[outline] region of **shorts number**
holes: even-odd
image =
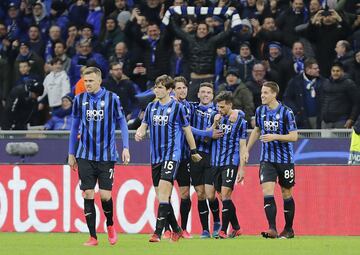
[[[165,161],[164,166],[164,168],[170,170],[170,171],[173,170],[174,166],[173,161]]]
[[[232,169],[228,168],[227,171],[227,178],[230,178],[228,177],[233,178],[234,170],[235,169]]]
[[[109,179],[112,179],[114,174],[114,169],[110,168],[109,171],[110,175]]]
[[[294,176],[294,170],[292,169],[288,170],[285,170],[284,173],[284,178],[287,179],[291,178],[291,180]]]

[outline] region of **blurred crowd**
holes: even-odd
[[[95,66],[101,69],[103,77],[103,86],[117,94],[120,98],[130,129],[135,129],[141,123],[144,107],[153,97],[151,90],[154,81],[159,75],[184,76],[189,82],[188,100],[198,102],[197,93],[200,83],[209,81],[214,84],[215,94],[226,89],[234,93],[234,108],[243,109],[251,129],[255,110],[261,103],[261,86],[266,81],[276,81],[280,87],[279,99],[293,109],[299,128],[351,128],[359,115],[360,93],[360,0],[139,0],[1,0],[0,5],[0,117],[1,129],[26,129],[32,126],[40,126],[45,129],[65,130],[70,128],[72,98],[85,90],[81,74],[84,67]],[[241,16],[241,26],[232,26],[232,17],[226,14],[228,9]],[[207,7],[194,12],[189,12],[186,6]],[[213,7],[221,7],[221,13],[214,12]],[[163,22],[166,16],[170,22]]]

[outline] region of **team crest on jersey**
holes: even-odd
[[[100,104],[101,107],[104,107],[105,105],[105,101],[101,101]]]
[[[170,113],[172,109],[170,108],[168,108],[167,111],[168,115]]]
[[[207,111],[210,113],[213,111],[212,107],[211,109],[210,107]]]
[[[278,120],[280,119],[280,114],[276,114],[275,118]]]

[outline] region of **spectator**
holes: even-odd
[[[7,30],[5,24],[0,22],[0,103],[3,107],[5,101],[4,101],[10,89],[11,72],[10,65],[9,53],[9,49],[11,49],[11,43],[8,39],[7,34]]]
[[[251,77],[251,72],[256,61],[255,57],[253,56],[251,52],[250,45],[248,42],[243,42],[240,46],[240,48],[239,55],[237,55],[233,62],[230,62],[230,66],[236,69],[240,78],[242,81],[246,81],[250,79]]]
[[[81,77],[77,82],[75,86],[75,96],[80,94],[86,91],[85,85],[83,77],[83,73],[86,68],[86,66],[82,66],[80,69],[80,77]]]
[[[87,23],[92,25],[94,29],[94,35],[99,36],[100,34],[101,27],[102,21],[104,14],[100,5],[100,1],[98,0],[90,0],[89,3],[89,13],[86,20]]]
[[[184,55],[183,51],[184,45],[183,45],[181,40],[179,39],[175,39],[173,43],[173,52],[171,56],[170,63],[171,67],[170,74],[173,77],[182,76],[189,80],[190,78],[189,64],[186,57]]]
[[[291,53],[291,58],[287,61],[289,61],[288,65],[286,65],[286,68],[285,73],[281,74],[287,77],[286,79],[289,80],[297,75],[302,73],[304,70],[304,64],[305,58],[304,45],[301,41],[297,41],[293,43]]]
[[[63,70],[67,73],[69,72],[71,64],[71,60],[66,54],[66,44],[62,41],[56,41],[54,44],[54,56],[62,60],[62,70]]]
[[[123,74],[122,69],[122,64],[116,63],[118,62],[114,62],[110,64],[110,74],[108,78],[103,82],[103,85],[106,89],[115,93],[119,96],[124,112],[128,119],[128,121],[130,117],[136,103],[135,93],[136,94],[134,85],[132,81],[127,76]]]
[[[67,38],[66,43],[67,53],[69,57],[73,57],[77,52],[76,51],[76,45],[80,39],[80,37],[78,33],[78,29],[76,25],[72,24],[70,25],[69,25]]]
[[[37,99],[43,92],[43,86],[39,83],[35,81],[29,80],[25,85],[19,86],[14,87],[11,91],[6,103],[5,109],[4,120],[3,124],[2,129],[7,130],[27,130],[27,126],[33,114],[37,112]]]
[[[72,119],[71,115],[72,111],[72,98],[70,95],[66,95],[62,97],[61,102],[61,108],[56,111],[52,112],[52,116],[48,122],[44,125],[44,129],[47,130],[70,130],[71,128]]]
[[[266,80],[266,68],[263,63],[258,63],[253,66],[252,73],[250,80],[246,81],[246,84],[253,96],[254,104],[254,106],[255,110],[258,106],[262,105],[261,100],[261,89],[263,84]]]
[[[28,25],[36,25],[39,29],[40,34],[42,39],[45,40],[48,38],[48,31],[51,25],[51,22],[48,16],[46,11],[45,6],[42,1],[38,0],[32,6],[32,14],[30,18],[29,16],[28,21],[27,20]]]
[[[46,63],[50,63],[51,60],[54,56],[54,43],[57,41],[61,40],[61,29],[59,26],[55,25],[54,25],[50,27],[49,32],[49,38],[46,43],[45,50],[44,59]]]
[[[219,85],[225,82],[226,70],[228,69],[229,65],[229,59],[235,54],[232,54],[230,50],[225,46],[221,44],[216,48],[215,66],[214,71],[215,69],[214,76],[215,76],[214,81],[214,91],[217,91]]]
[[[358,115],[358,111],[359,97],[358,88],[352,80],[344,77],[344,66],[340,63],[334,63],[331,68],[331,75],[329,79],[324,83],[321,93],[322,93],[321,114],[322,121],[321,124],[321,128],[325,129],[332,128],[351,128]]]
[[[351,46],[349,42],[345,40],[341,40],[337,42],[336,45],[335,49],[336,55],[334,62],[340,62],[343,64],[345,73],[346,72],[349,72],[351,68],[351,66],[349,66],[353,63],[353,59],[354,53],[351,48]]]
[[[208,25],[205,23],[199,23],[196,30],[196,34],[192,35],[184,31],[176,24],[175,20],[172,19],[171,24],[173,29],[175,33],[182,41],[188,45],[189,52],[188,53],[190,66],[191,78],[191,82],[189,87],[188,96],[188,100],[196,102],[198,101],[197,92],[198,92],[200,83],[205,82],[212,82],[214,79],[214,73],[216,50],[217,45],[224,42],[229,39],[232,33],[231,30],[224,31],[212,37],[209,33]]]
[[[44,56],[45,50],[45,45],[44,41],[41,36],[39,28],[37,25],[31,25],[29,28],[28,33],[29,43],[30,49],[38,55],[40,56]]]
[[[114,2],[116,9],[109,15],[112,16],[118,16],[120,13],[124,11],[128,11],[130,9],[127,6],[127,1],[125,0],[115,0]]]
[[[245,114],[245,118],[250,124],[251,118],[254,114],[254,110],[255,110],[253,101],[253,97],[251,92],[245,84],[240,78],[237,70],[229,69],[226,76],[226,83],[220,85],[218,92],[219,93],[222,91],[228,91],[232,92],[233,96],[233,109],[237,109],[242,110]]]
[[[24,23],[21,13],[20,15],[19,7],[16,3],[12,2],[10,2],[8,6],[7,13],[7,17],[5,20],[5,24],[7,27],[8,35],[8,39],[12,42],[16,40],[24,40],[26,37],[26,32],[25,34],[26,29],[25,22]]]
[[[56,57],[51,60],[51,71],[45,78],[43,83],[44,91],[40,98],[38,99],[40,103],[38,107],[39,111],[44,110],[46,102],[46,96],[48,104],[52,111],[55,110],[61,106],[61,98],[70,92],[70,82],[67,73],[63,70],[62,65],[62,60]]]
[[[353,64],[349,66],[351,66],[351,70],[349,72],[351,79],[354,81],[358,88],[360,88],[360,48],[355,54],[355,56],[353,58]]]
[[[25,60],[23,61],[19,61],[19,71],[18,69],[19,75],[19,80],[18,78],[15,82],[15,86],[23,86],[27,81],[32,80],[39,82],[39,77],[35,76],[36,75],[31,74],[31,66],[29,62]]]
[[[105,30],[100,38],[100,39],[104,53],[104,55],[107,59],[114,54],[114,50],[117,43],[122,42],[126,39],[124,34],[117,25],[117,20],[115,17],[111,16],[106,18],[105,25]]]
[[[89,13],[89,9],[87,5],[86,4],[85,0],[76,0],[75,3],[72,4],[69,9],[69,19],[72,24],[76,24],[79,26],[81,26],[85,24]]]
[[[15,80],[19,79],[19,74],[20,76],[19,69],[19,63],[25,61],[29,62],[31,67],[31,70],[32,74],[36,75],[40,80],[42,80],[44,76],[44,72],[43,67],[44,69],[44,63],[41,57],[40,57],[35,53],[30,50],[29,43],[27,42],[21,42],[19,45],[19,53],[16,58],[15,60],[14,67],[15,73],[14,78]]]
[[[123,72],[126,76],[130,77],[131,73],[132,75],[132,70],[131,55],[125,42],[120,42],[116,44],[115,49],[115,54],[111,56],[110,55],[109,61],[110,63],[114,62],[121,63],[122,65]]]
[[[67,30],[69,23],[69,19],[66,5],[63,1],[59,0],[53,0],[51,4],[51,10],[50,15],[51,13],[50,19],[52,24],[57,26],[59,27],[61,31],[61,35],[62,39],[65,39],[67,34]]]
[[[299,128],[310,129],[320,128],[320,109],[321,105],[320,101],[321,97],[321,90],[324,83],[325,79],[320,76],[320,72],[318,64],[316,60],[310,58],[305,61],[305,72],[297,75],[289,81],[289,83],[284,94],[284,104],[288,106],[293,110],[296,120],[297,125]]]
[[[82,39],[79,43],[79,53],[74,56],[71,61],[71,64],[69,72],[70,82],[72,87],[75,85],[80,78],[80,70],[81,66],[85,66],[87,65],[89,61],[94,61],[98,66],[101,70],[103,75],[107,74],[108,72],[108,64],[106,60],[102,55],[98,53],[94,53],[91,45],[91,41]]]

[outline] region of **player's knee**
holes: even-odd
[[[282,187],[281,190],[282,191],[282,195],[283,199],[288,199],[288,198],[292,197],[292,188],[286,188]]]
[[[84,198],[87,199],[94,199],[94,190],[85,190],[84,193]]]
[[[186,199],[190,198],[190,189],[188,187],[184,188],[186,187],[182,187],[181,189],[180,187],[180,195],[181,199]]]

